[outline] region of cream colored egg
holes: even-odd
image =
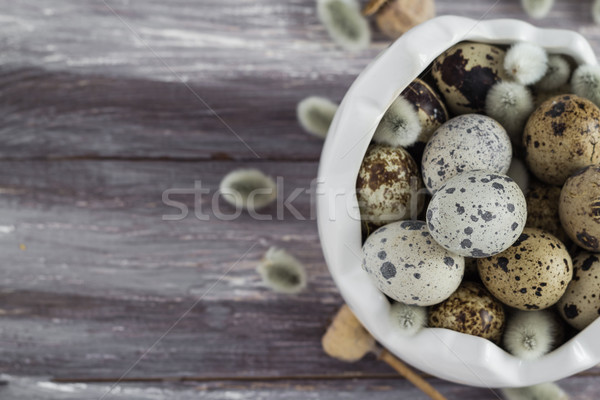
[[[565,293],[557,304],[559,312],[566,322],[578,330],[582,330],[594,321],[600,314],[600,255],[587,252],[582,252],[573,258],[573,266],[574,272],[573,279],[568,286]]]
[[[417,165],[407,151],[400,147],[396,148],[379,145],[374,145],[368,149],[361,166],[357,180],[357,196],[362,220],[377,226],[383,225],[390,222],[411,218],[411,215],[417,216],[423,206],[423,196],[417,195],[423,185]]]
[[[533,228],[525,228],[516,242],[503,252],[491,257],[478,259],[478,269],[482,281],[489,291],[499,300],[506,305],[523,310],[536,310],[545,309],[555,304],[565,292],[572,277],[572,260],[563,243],[549,233]]]
[[[448,108],[455,114],[483,112],[485,108],[485,99],[490,88],[496,83],[507,77],[503,68],[505,51],[496,46],[482,43],[462,42],[447,50],[433,62],[432,73],[440,90],[446,101]]]
[[[511,141],[504,128],[497,122],[491,118],[478,114],[464,114],[451,119],[438,128],[434,133],[425,148],[422,158],[421,170],[424,182],[428,190],[433,194],[447,181],[453,177],[465,172],[476,170],[484,170],[488,172],[505,174],[511,165],[512,150]]]
[[[441,302],[450,296],[460,284],[464,274],[464,261],[463,257],[450,253],[437,244],[431,237],[424,221],[400,221],[381,227],[369,236],[363,246],[363,268],[369,275],[377,287],[388,296],[398,302],[414,305],[427,306]]]
[[[461,173],[448,180],[435,194],[429,203],[426,215],[429,230],[432,236],[441,246],[454,253],[467,257],[487,257],[504,251],[518,238],[525,226],[527,212],[525,198],[517,184],[510,178],[504,175],[478,170]]]

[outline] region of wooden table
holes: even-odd
[[[231,221],[199,220],[193,210],[210,211],[211,197],[182,194],[171,196],[187,206],[191,214],[180,220],[167,220],[179,211],[163,202],[165,190],[193,188],[196,182],[214,191],[223,175],[236,167],[257,167],[269,174],[284,177],[284,198],[298,188],[308,188],[316,173],[322,141],[304,134],[295,121],[295,104],[307,95],[323,95],[339,101],[357,74],[389,42],[379,34],[370,49],[353,55],[336,49],[317,20],[313,0],[145,0],[47,0],[1,1],[0,27],[0,158],[0,245],[2,261],[0,296],[0,371],[6,384],[0,387],[0,398],[5,399],[362,399],[375,393],[377,399],[425,399],[413,386],[370,357],[357,364],[345,364],[324,356],[319,338],[342,301],[325,267],[308,193],[304,191],[291,203],[305,219],[296,219],[290,210],[278,217],[274,207],[267,210],[273,221],[256,221],[245,214]],[[269,246],[285,247],[307,265],[309,276],[308,290],[299,296],[280,296],[264,288],[254,268]],[[549,17],[538,24],[579,30],[600,51],[600,28],[590,23],[590,2],[559,1]],[[438,0],[438,14],[524,18],[517,1],[469,0],[458,2]],[[576,400],[597,398],[599,368],[561,382]],[[491,390],[465,387],[432,379],[433,384],[451,399],[496,399]],[[219,209],[229,214],[233,210],[219,202]]]

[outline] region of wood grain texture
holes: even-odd
[[[53,0],[40,5],[32,0],[13,2],[3,0],[0,33],[2,48],[0,55],[0,114],[3,118],[0,134],[0,158],[91,157],[161,157],[203,159],[227,158],[244,159],[262,158],[317,160],[321,142],[304,134],[294,122],[296,102],[309,95],[323,95],[339,101],[354,78],[375,55],[390,43],[379,34],[370,49],[354,54],[339,50],[328,39],[325,31],[316,18],[313,0],[276,1],[228,0],[217,2],[179,0],[166,3],[156,0],[140,2],[129,1]],[[576,2],[558,2],[548,18],[535,23],[544,26],[579,30],[597,47],[600,43],[600,31],[591,23],[588,1]],[[517,1],[437,1],[438,14],[450,13],[477,18],[525,17]],[[215,118],[214,110],[227,125]]]
[[[286,215],[278,222],[275,206],[262,212],[274,216],[275,221],[256,221],[245,215],[229,223],[217,220],[199,221],[192,215],[179,221],[162,221],[173,210],[162,203],[162,191],[174,187],[192,188],[196,179],[212,190],[235,163],[166,163],[97,161],[31,162],[4,162],[0,179],[5,194],[0,200],[0,216],[4,233],[0,243],[4,256],[1,299],[4,317],[0,335],[6,342],[2,372],[58,376],[116,376],[126,369],[197,300],[198,304],[159,345],[135,368],[134,376],[176,376],[190,374],[212,376],[276,376],[329,371],[338,373],[361,370],[323,357],[319,340],[341,300],[323,264],[314,220],[295,220]],[[307,292],[294,298],[277,295],[264,288],[254,269],[267,248],[273,245],[284,247],[305,262],[310,278]],[[272,162],[261,166],[269,174],[286,176],[282,199],[315,175],[314,164]],[[310,219],[310,195],[304,194],[291,204]],[[193,210],[193,196],[183,195],[178,199]]]
[[[0,369],[9,383],[0,387],[0,397],[36,399],[99,399],[110,386],[106,383],[50,383],[50,379],[116,379],[140,359],[127,377],[143,381],[119,385],[109,398],[146,399],[223,399],[362,398],[376,394],[379,399],[424,399],[423,395],[372,357],[351,365],[327,358],[320,349],[320,337],[342,301],[326,269],[319,244],[310,195],[305,190],[291,203],[303,219],[287,208],[279,216],[275,205],[264,210],[272,220],[257,222],[245,214],[229,222],[216,219],[210,195],[195,201],[191,193],[172,196],[192,213],[179,221],[163,219],[178,211],[162,202],[165,189],[191,189],[196,181],[214,191],[223,175],[236,167],[257,167],[275,177],[284,177],[282,199],[292,195],[295,188],[308,189],[316,173],[322,142],[304,133],[295,122],[295,106],[304,96],[323,95],[339,102],[354,78],[389,42],[378,33],[369,49],[353,54],[336,49],[315,16],[314,0],[133,1],[129,0],[50,0],[42,2],[0,0],[0,249],[3,259],[0,281]],[[271,245],[285,247],[306,265],[310,277],[307,291],[293,298],[277,295],[264,288],[254,270],[258,261]],[[558,1],[549,16],[536,25],[575,29],[600,50],[600,29],[591,23],[590,2]],[[517,0],[437,0],[438,14],[454,14],[477,18],[525,17]],[[562,383],[575,399],[596,399],[598,368],[585,375],[569,378]],[[495,399],[489,391],[432,380],[449,399]],[[209,220],[200,220],[192,214],[199,209],[209,212]],[[182,377],[199,377],[209,381],[179,382]],[[219,209],[228,214],[234,211],[220,200]],[[169,378],[176,382],[155,382],[153,378]]]
[[[385,379],[342,379],[320,380],[300,379],[291,381],[207,382],[163,382],[124,383],[110,391],[111,385],[107,383],[58,383],[42,378],[36,380],[28,378],[5,376],[8,385],[0,386],[0,395],[10,399],[47,400],[97,400],[109,392],[105,399],[150,400],[160,400],[164,399],[181,400],[195,399],[222,400],[254,399],[261,400],[287,400],[294,399],[335,400],[340,399],[361,400],[366,397],[387,400],[407,399],[414,400],[430,400],[427,396],[406,381],[389,377]],[[500,400],[500,391],[478,388],[470,388],[437,380],[431,382],[450,400]],[[559,382],[560,386],[571,394],[570,400],[597,400],[597,376],[578,376]]]

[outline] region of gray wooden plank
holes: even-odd
[[[0,4],[3,10],[2,25],[0,29],[6,48],[0,56],[1,64],[42,65],[53,70],[96,72],[135,76],[168,81],[178,80],[197,81],[222,80],[242,78],[246,80],[261,76],[277,75],[315,80],[331,75],[358,74],[367,60],[388,44],[382,35],[376,35],[376,41],[369,50],[358,54],[350,54],[337,48],[328,38],[317,18],[313,0],[293,0],[282,3],[274,0],[234,0],[210,1],[176,0],[166,3],[155,0],[136,2],[109,0],[101,2],[87,0],[74,3],[68,0],[54,0],[41,6],[33,0],[26,0],[16,3],[4,0]],[[438,15],[451,14],[480,18],[527,18],[517,0],[499,1],[491,0],[454,2],[450,0],[437,0]],[[589,3],[558,2],[548,17],[535,23],[542,26],[563,27],[582,31],[594,42],[600,37],[600,31],[592,23]]]
[[[304,134],[295,122],[294,109],[297,102],[310,94],[326,95],[338,102],[354,77],[390,42],[379,34],[370,49],[356,54],[341,51],[332,44],[316,17],[314,0],[274,1],[228,0],[217,2],[182,0],[166,3],[156,0],[140,2],[86,1],[53,0],[42,5],[31,0],[12,2],[2,0],[0,70],[0,111],[3,121],[0,131],[0,158],[81,157],[159,157],[205,159],[223,158],[244,159],[261,158],[317,160],[321,142]],[[574,29],[584,34],[596,48],[600,48],[600,29],[591,22],[588,2],[558,2],[548,18],[534,23],[543,26]],[[438,0],[438,14],[451,13],[475,18],[524,17],[518,1],[460,1]],[[207,104],[231,127],[235,134],[213,115]],[[243,139],[251,150],[236,137]]]
[[[27,378],[11,376],[3,376],[10,383],[0,388],[0,394],[6,398],[25,398],[29,400],[97,400],[106,394],[106,399],[150,400],[169,399],[177,400],[198,399],[263,400],[312,399],[327,400],[332,399],[361,400],[367,397],[382,400],[410,399],[415,400],[429,400],[427,396],[403,379],[342,379],[327,381],[304,380],[264,382],[214,382],[156,383],[152,382],[120,384],[111,391],[111,384],[105,383],[100,384],[80,383],[73,384],[57,383],[41,378]],[[497,389],[473,388],[432,379],[432,384],[450,400],[498,400],[500,393]],[[572,400],[592,400],[597,398],[597,377],[583,376],[561,381],[560,385],[568,392]]]
[[[134,376],[203,374],[210,375],[285,375],[310,371],[352,371],[354,367],[326,359],[320,348],[320,338],[341,300],[324,264],[313,220],[296,220],[285,213],[283,221],[256,221],[245,215],[234,221],[199,221],[192,217],[177,221],[163,221],[161,216],[172,211],[161,202],[163,190],[175,187],[191,187],[198,178],[208,187],[215,188],[223,175],[238,163],[130,162],[66,161],[62,162],[4,162],[0,168],[0,217],[2,221],[0,244],[3,254],[3,272],[0,283],[3,322],[0,328],[0,342],[5,344],[0,354],[0,371],[10,373],[62,376],[115,376],[123,372],[201,296],[200,304],[135,368]],[[297,297],[282,297],[265,289],[255,271],[258,261],[270,245],[284,246],[305,263],[310,276],[307,292]],[[315,163],[258,163],[268,173],[285,176],[284,196],[309,182],[315,171]],[[293,204],[308,217],[310,196],[304,193]],[[191,206],[194,200],[189,196],[180,198]],[[267,211],[276,216],[276,210],[270,207]]]
[[[137,78],[47,71],[43,69],[15,69],[0,66],[0,98],[7,99],[0,102],[0,115],[4,116],[0,131],[0,159],[87,157],[98,158],[172,158],[194,160],[248,159],[301,160],[318,160],[323,140],[307,135],[295,122],[295,104],[305,96],[317,93],[339,101],[353,77],[346,75],[333,82],[307,82],[301,78],[257,77],[248,82],[238,77],[219,82],[209,79],[184,85],[180,83],[154,81]],[[203,98],[211,99],[209,109],[202,103]],[[218,114],[218,118],[212,113],[213,108]]]
[[[325,357],[319,343],[330,319],[342,302],[324,264],[314,221],[310,219],[310,195],[304,192],[292,204],[309,219],[300,221],[287,212],[282,220],[256,221],[245,214],[233,221],[199,221],[191,216],[180,221],[162,221],[162,216],[173,211],[161,201],[163,190],[176,187],[190,188],[197,179],[208,188],[216,188],[222,176],[240,163],[74,161],[0,161],[0,250],[4,257],[0,282],[0,372],[19,375],[43,375],[63,378],[118,377],[132,365],[194,304],[192,311],[130,372],[129,377],[182,376],[229,377],[244,376],[267,377],[314,374],[385,373],[390,370],[370,356],[361,364],[345,364]],[[306,293],[291,297],[277,295],[264,288],[254,269],[267,248],[274,245],[286,248],[306,265],[310,281]],[[314,163],[284,162],[246,163],[274,176],[285,176],[283,198],[292,193],[296,187],[307,187],[317,168]],[[179,199],[191,208],[195,201],[190,195]],[[270,207],[265,211],[276,217],[276,208]]]
[[[224,174],[243,165],[233,162],[208,163],[166,162],[65,161],[61,162],[0,162],[0,205],[2,245],[5,258],[3,283],[13,289],[54,291],[91,294],[99,293],[125,297],[132,292],[171,296],[185,295],[192,284],[199,291],[220,275],[250,249],[248,256],[236,269],[251,270],[270,245],[282,245],[300,251],[303,260],[313,272],[321,271],[315,279],[327,276],[318,240],[310,194],[304,192],[291,202],[305,220],[296,219],[289,210],[279,215],[275,203],[260,212],[270,217],[273,221],[256,221],[245,212],[235,221],[220,221],[211,209],[212,197],[204,196],[194,207],[194,195],[186,194],[172,197],[188,206],[190,211],[186,218],[176,221],[163,220],[163,216],[174,215],[178,210],[162,202],[163,191],[175,188],[191,189],[197,181],[214,192]],[[245,163],[244,167],[258,167],[275,178],[283,177],[281,201],[287,198],[298,188],[308,189],[317,169],[314,163],[278,163]],[[225,297],[259,289],[258,284],[246,290],[244,282],[231,282],[238,286]],[[232,216],[236,210],[219,200],[219,210]],[[197,220],[194,210],[209,213],[209,221]],[[114,279],[115,271],[128,279]],[[63,274],[68,274],[69,280],[61,280]],[[329,294],[336,294],[332,287]]]
[[[294,105],[308,94],[323,94],[338,100],[357,73],[388,43],[379,34],[372,48],[355,56],[335,49],[316,20],[313,0],[275,1],[173,2],[108,2],[135,33],[100,2],[56,0],[39,5],[38,1],[2,2],[0,69],[0,159],[72,159],[63,161],[0,162],[0,247],[4,255],[0,293],[3,322],[0,328],[0,372],[67,377],[115,377],[124,371],[250,247],[249,253],[132,372],[134,376],[278,376],[307,374],[386,373],[388,369],[371,358],[350,366],[326,358],[320,351],[319,338],[341,300],[324,267],[313,221],[297,221],[289,217],[259,225],[246,216],[232,222],[186,220],[162,221],[163,214],[173,211],[161,203],[162,191],[174,187],[190,187],[196,178],[215,188],[221,176],[237,164],[226,160],[251,160],[256,157],[226,129],[180,80],[197,93],[265,160],[282,160],[274,163],[247,163],[286,177],[288,195],[294,186],[306,186],[315,173],[321,143],[301,133],[294,120]],[[296,398],[298,386],[317,387],[303,398],[360,398],[389,383],[383,382],[342,386],[333,383],[288,385],[192,384],[187,388],[141,385],[118,390],[122,398],[196,398],[200,392],[210,398]],[[285,299],[264,290],[253,270],[258,259],[272,243],[288,247],[307,264],[311,279],[308,293]],[[4,389],[7,398],[97,398],[107,386],[40,384],[36,379],[19,378]],[[580,30],[598,49],[600,30],[590,22],[589,3],[558,2],[548,19],[536,24]],[[438,0],[438,12],[480,17],[495,3],[488,17],[523,17],[517,2]],[[576,377],[564,382],[584,399],[593,398],[598,386],[593,377]],[[487,398],[488,392],[439,383],[457,398]],[[420,396],[406,381],[380,394],[384,399],[402,393],[419,400]],[[306,214],[311,209],[307,194],[299,197],[297,207]],[[173,162],[177,159],[211,160],[220,162]],[[100,158],[108,161],[86,162],[78,158]],[[180,199],[191,207],[192,199],[184,196]],[[131,157],[141,162],[114,161]]]
[[[317,79],[320,75],[355,74],[362,69],[365,61],[386,45],[382,41],[369,51],[370,55],[350,55],[329,41],[325,30],[317,19],[313,0],[294,0],[283,2],[263,0],[259,3],[249,0],[200,1],[188,0],[174,0],[168,4],[155,0],[136,2],[109,0],[101,2],[86,0],[74,3],[68,0],[53,0],[42,5],[32,0],[15,3],[4,0],[0,3],[3,10],[2,25],[0,35],[5,38],[5,50],[0,58],[1,64],[44,65],[47,69],[92,72],[108,72],[112,74],[136,76],[165,81],[201,81],[217,83],[232,79],[274,75]],[[306,60],[306,54],[320,56]]]

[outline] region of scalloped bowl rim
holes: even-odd
[[[426,328],[410,339],[395,334],[387,318],[389,303],[361,267],[361,231],[354,188],[360,165],[376,126],[387,108],[406,86],[412,81],[441,53],[456,43],[467,40],[490,43],[507,44],[519,41],[528,41],[546,48],[549,53],[559,53],[572,56],[578,64],[597,64],[596,57],[588,42],[574,31],[538,28],[519,20],[504,19],[480,21],[457,16],[445,16],[435,18],[412,29],[401,37],[367,66],[348,90],[334,118],[321,155],[317,184],[317,219],[322,247],[329,270],[344,299],[358,318],[376,339],[395,355],[414,366],[439,378],[467,385],[483,387],[518,387],[558,380],[592,367],[600,362],[600,318],[561,347],[537,360],[525,361],[512,356],[488,340],[444,329]]]

